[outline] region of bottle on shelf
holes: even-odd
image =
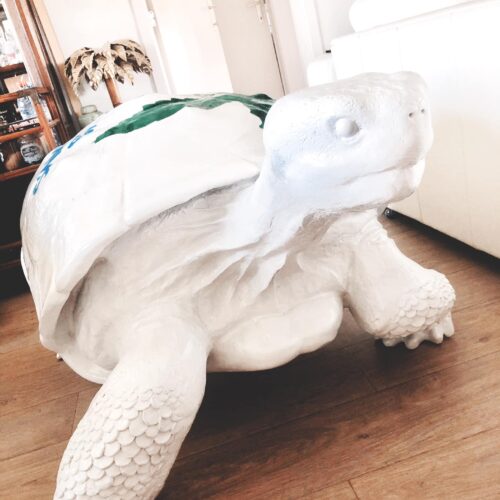
[[[34,118],[37,116],[36,113],[35,108],[30,97],[28,96],[24,96],[17,99],[17,108],[23,120]]]
[[[29,165],[40,163],[43,159],[45,155],[45,152],[39,137],[35,135],[25,135],[18,139],[18,144],[20,152],[25,163]]]

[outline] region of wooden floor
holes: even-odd
[[[264,372],[209,375],[205,401],[161,495],[161,499],[378,499],[500,499],[500,278],[499,263],[433,231],[401,218],[386,223],[402,251],[422,264],[444,272],[455,287],[458,297],[454,314],[457,335],[440,346],[426,344],[411,352],[402,347],[386,348],[361,332],[348,316],[336,341],[323,350],[300,358],[282,368]],[[0,301],[0,499],[51,499],[59,459],[67,441],[98,387],[80,378],[37,343],[35,311],[28,293]]]

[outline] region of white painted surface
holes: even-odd
[[[441,9],[443,9],[471,1],[472,0],[355,0],[352,5],[349,15],[351,24],[356,31],[361,31],[414,17]]]
[[[297,39],[303,75],[306,75],[308,65],[316,59],[324,54],[325,50],[323,43],[316,4],[310,0],[289,0],[291,9],[293,25],[296,38]]]
[[[68,57],[74,51],[84,46],[99,47],[110,41],[127,38],[133,39],[141,43],[139,34],[129,2],[124,0],[70,0],[45,0],[45,5],[55,32],[64,57]],[[94,103],[102,112],[111,109],[112,105],[104,84],[101,84],[97,91],[92,91],[88,85],[84,83],[81,87],[80,99],[83,106]],[[118,83],[119,93],[124,101],[152,92],[154,88],[148,75],[136,74],[134,85]]]
[[[335,77],[332,67],[324,64],[323,69],[318,68],[322,63],[326,51],[330,49],[330,42],[332,38],[340,37],[353,31],[348,18],[348,12],[353,0],[286,0],[291,13],[292,23],[287,26],[278,26],[278,39],[281,32],[292,31],[298,47],[299,61],[289,61],[284,66],[284,71],[287,71],[287,66],[298,67],[303,76],[309,85],[324,83]],[[274,0],[275,4],[280,0]]]
[[[270,29],[269,22],[264,4],[259,2],[250,2],[246,0],[213,0],[214,10],[231,81],[234,92],[250,95],[260,93],[264,93],[274,98],[281,97],[284,93],[276,54]]]
[[[281,72],[285,87],[287,93],[295,91],[306,87],[306,75],[300,54],[299,43],[295,29],[291,6],[289,0],[268,0],[269,11],[272,19],[273,33],[279,61],[280,61]]]
[[[325,54],[318,58],[309,64],[307,68],[307,82],[308,86],[312,86],[319,85],[330,82],[334,81],[336,78],[333,65],[332,59],[329,54]]]
[[[147,0],[129,0],[130,4],[141,40],[143,46],[151,61],[154,71],[151,76],[154,86],[155,92],[166,94],[172,94],[168,69],[168,65],[159,41],[158,28],[154,12],[149,9]]]
[[[313,0],[309,2],[316,6],[323,44],[325,50],[330,49],[330,43],[332,39],[352,33],[353,31],[349,17],[349,11],[354,0]]]
[[[461,131],[460,142],[463,148],[463,159],[466,175],[467,195],[471,237],[474,245],[500,258],[500,101],[499,97],[500,81],[500,59],[497,54],[500,43],[500,2],[495,0],[482,8],[458,11],[451,16],[455,55],[454,63],[456,68],[454,74],[460,106],[456,117],[459,121],[458,127]]]
[[[435,136],[434,144],[427,158],[427,168],[418,192],[410,198],[393,205],[397,210],[488,253],[500,257],[500,142],[497,137],[500,126],[500,102],[497,95],[500,84],[500,61],[496,51],[500,43],[500,0],[484,0],[468,3],[389,25],[332,40],[332,55],[337,76],[343,78],[365,71],[383,71],[412,70],[421,74],[429,86]]]
[[[469,217],[470,209],[467,194],[467,177],[463,160],[462,141],[462,131],[460,125],[460,117],[462,102],[455,80],[457,76],[453,67],[454,62],[455,40],[446,34],[450,34],[449,16],[430,17],[424,24],[417,22],[409,22],[399,27],[398,31],[402,65],[404,69],[412,69],[422,75],[431,89],[431,108],[435,133],[435,143],[427,158],[427,170],[418,193],[422,221],[462,241],[472,244],[470,221]],[[425,36],[422,35],[425,25]]]
[[[228,92],[233,91],[231,81],[218,28],[215,23],[215,17],[209,6],[207,0],[150,0],[155,13],[164,53],[170,74],[172,91],[177,95],[218,92]]]
[[[202,400],[207,371],[261,370],[279,366],[304,353],[313,351],[334,340],[347,306],[363,329],[389,346],[403,343],[412,350],[425,340],[440,343],[454,333],[450,312],[456,295],[444,275],[420,266],[402,254],[378,221],[375,209],[414,191],[422,177],[422,162],[432,143],[432,130],[425,87],[420,77],[412,73],[371,74],[287,94],[270,108],[262,133],[259,119],[238,101],[207,110],[188,106],[169,117],[96,141],[97,136],[162,96],[152,95],[127,103],[100,117],[76,139],[45,159],[27,193],[21,219],[23,267],[34,297],[43,343],[60,353],[69,366],[92,381],[104,383],[70,440],[62,458],[55,500],[80,496],[154,499],[161,489]]]

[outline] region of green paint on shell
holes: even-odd
[[[193,107],[207,110],[212,109],[229,102],[239,102],[246,106],[250,111],[250,113],[256,115],[261,121],[260,127],[262,128],[268,112],[274,102],[272,98],[264,94],[258,94],[250,96],[238,94],[214,94],[185,98],[174,98],[167,100],[163,100],[150,104],[144,106],[142,110],[121,122],[100,135],[96,138],[95,143],[99,142],[107,137],[118,134],[125,134],[144,127],[152,123],[166,118],[171,116],[185,107]]]

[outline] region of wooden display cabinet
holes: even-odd
[[[61,142],[66,142],[75,132],[68,124],[68,109],[61,105],[61,96],[57,84],[50,74],[51,63],[46,57],[41,42],[40,34],[34,26],[28,3],[17,0],[5,0],[1,8],[7,8],[10,19],[15,27],[25,61],[0,67],[0,106],[3,114],[0,123],[0,150],[11,155],[16,155],[13,162],[19,161],[17,168],[7,170],[3,160],[0,169],[0,295],[13,284],[12,276],[20,276],[20,258],[21,238],[19,224],[24,196],[34,174],[41,163],[28,164],[19,152],[19,139],[25,136],[36,136],[40,141],[46,155]],[[36,115],[29,119],[18,120],[19,113],[10,112],[18,103],[19,98],[29,97]],[[26,73],[26,82],[33,82],[35,86],[10,93],[5,80],[14,77],[21,77]],[[5,116],[16,117],[13,121],[5,120]]]
[[[24,194],[29,183],[34,173],[38,168],[39,164],[22,166],[7,172],[4,168],[0,172],[0,270],[14,266],[19,265],[19,250],[21,246],[20,235],[18,225]],[[47,88],[38,87],[24,90],[18,92],[0,95],[0,105],[26,96],[30,97],[37,115],[37,124],[28,128],[0,135],[0,148],[7,143],[16,142],[20,137],[37,134],[44,139],[45,153],[55,148],[57,144],[53,131],[60,127],[60,120],[50,92]],[[45,97],[51,116],[50,121],[46,115],[40,101],[41,96]],[[57,138],[64,136],[64,131],[58,130]]]

